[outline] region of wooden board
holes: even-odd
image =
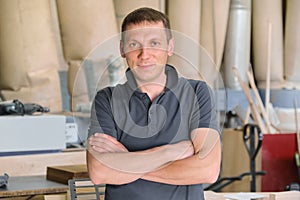
[[[71,151],[69,150],[65,152],[54,153],[32,154],[27,155],[9,156],[0,156],[0,174],[6,173],[10,176],[31,176],[46,175],[46,170],[47,166],[73,165],[84,164],[86,163],[86,152],[83,148],[75,151]]]
[[[74,179],[89,178],[86,164],[81,164],[83,165],[73,165],[55,166],[48,166],[47,169],[47,179],[50,180],[61,183],[66,184],[68,184],[68,180],[70,179]]]
[[[52,181],[46,180],[45,176],[19,176],[17,177],[10,177],[8,181],[9,181],[7,188],[0,188],[0,198],[6,197],[10,197],[13,199],[20,196],[31,196],[45,194],[65,193],[68,189],[68,185],[63,184],[54,182]]]

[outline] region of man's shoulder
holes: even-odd
[[[197,88],[208,87],[207,83],[205,81],[201,80],[189,79],[184,77],[180,77],[179,80],[180,85],[182,86],[186,84],[190,85],[191,87],[195,89]]]
[[[102,97],[110,99],[112,96],[115,90],[120,91],[124,91],[124,93],[127,89],[128,91],[128,86],[127,81],[126,83],[115,85],[117,86],[108,86],[97,91],[96,98],[104,98]]]
[[[103,96],[109,96],[107,97],[111,96],[111,95],[113,91],[114,87],[108,86],[110,87],[106,87],[101,89],[97,91],[96,97]]]

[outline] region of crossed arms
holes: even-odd
[[[95,184],[124,184],[132,182],[138,179],[143,179],[162,183],[178,185],[186,185],[202,183],[213,183],[217,178],[219,174],[221,158],[221,145],[219,133],[216,130],[208,128],[197,128],[191,132],[191,141],[183,141],[173,144],[169,144],[149,149],[144,151],[130,152],[119,142],[114,138],[108,135],[102,133],[98,133],[90,137],[88,141],[87,154],[87,160],[89,175],[92,180]]]

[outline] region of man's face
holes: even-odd
[[[139,24],[131,24],[127,26],[126,32],[124,35],[124,41],[121,42],[120,47],[122,57],[126,58],[128,65],[132,71],[138,83],[145,83],[156,82],[160,80],[165,76],[164,69],[167,62],[167,58],[173,54],[173,47],[174,49],[173,38],[168,43],[166,35],[166,32],[162,22],[143,22]]]

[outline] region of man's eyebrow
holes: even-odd
[[[167,41],[167,38],[157,34],[151,35],[153,34],[150,34],[141,40],[139,33],[138,35],[134,34],[132,35],[128,35],[123,39],[125,39],[124,42],[127,43],[132,42],[141,43],[145,42],[158,41],[160,42],[165,40],[166,39]]]
[[[161,42],[168,41],[166,39],[162,38],[154,38],[150,40],[153,41],[157,41]]]
[[[139,43],[139,41],[137,39],[133,38],[128,38],[124,41],[126,41],[126,43],[131,42],[135,42]]]

